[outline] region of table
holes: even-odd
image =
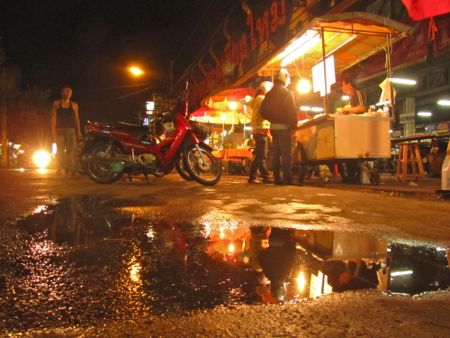
[[[400,138],[391,138],[391,142],[394,143],[404,142],[417,141],[421,142],[420,141],[429,139],[430,140],[437,139],[442,140],[446,140],[450,139],[450,133],[443,133],[441,134],[424,134],[406,137]]]
[[[215,157],[221,161],[224,167],[225,171],[232,173],[238,174],[242,173],[246,173],[247,169],[246,169],[250,163],[252,158],[253,158],[253,154],[250,148],[231,148],[227,149],[224,149],[212,152]]]

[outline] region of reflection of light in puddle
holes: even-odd
[[[127,290],[132,294],[138,292],[139,288],[142,286],[143,282],[141,276],[142,264],[137,260],[136,256],[132,256],[128,265],[128,269],[124,272],[128,273],[124,276],[123,283]]]
[[[310,210],[319,211],[327,213],[334,213],[343,211],[339,208],[335,207],[327,207],[323,205],[317,204],[292,203],[286,204],[277,204],[265,206],[264,208],[269,211],[285,213],[291,214],[301,210]]]
[[[234,253],[236,249],[235,245],[233,244],[235,243],[230,243],[228,247],[228,252],[230,253]]]
[[[37,258],[38,257],[44,256],[51,252],[54,247],[54,246],[53,242],[49,241],[45,241],[41,242],[37,242],[33,243],[30,249],[31,249],[32,256]]]
[[[198,224],[202,224],[201,234],[205,238],[218,237],[219,239],[234,238],[234,233],[238,228],[238,222],[233,220],[228,220],[224,219],[220,220],[218,219],[217,215],[207,214],[197,221]],[[231,218],[231,214],[229,217]]]
[[[41,169],[37,169],[37,172],[40,174],[47,174],[48,173],[48,169],[40,168]]]
[[[149,228],[146,234],[149,239],[154,239],[155,235],[155,233],[152,227],[149,227]]]
[[[234,215],[224,212],[220,210],[216,209],[209,212],[198,218],[195,222],[197,224],[201,224],[207,227],[213,227],[212,224],[217,229],[221,228],[226,229],[235,229],[238,225],[238,221],[234,220]]]
[[[296,279],[297,287],[299,292],[302,293],[304,292],[306,285],[306,280],[304,272],[300,271]]]
[[[216,191],[216,189],[209,188],[205,188],[201,190],[204,192],[208,192],[215,193]]]
[[[357,210],[352,210],[351,212],[354,214],[359,215],[363,215],[377,217],[383,217],[385,216],[379,213],[372,212],[368,212]]]
[[[129,207],[121,207],[117,208],[118,211],[127,214],[134,214],[139,217],[143,217],[151,215],[152,216],[156,216],[162,213],[162,207],[160,206],[147,206],[131,207],[127,206]]]
[[[211,304],[245,304],[259,295],[257,288],[264,287],[270,294],[269,280],[264,273],[271,270],[259,261],[263,255],[253,253],[265,252],[270,255],[264,258],[274,258],[269,263],[275,267],[288,261],[282,251],[276,250],[280,243],[295,244],[295,256],[290,262],[289,275],[284,289],[286,293],[285,300],[295,302],[305,298],[318,296],[331,292],[329,284],[334,286],[338,279],[326,277],[333,267],[343,266],[347,270],[349,260],[365,263],[371,272],[383,271],[390,255],[387,245],[376,238],[369,237],[354,231],[340,233],[323,228],[346,229],[330,220],[347,221],[335,213],[325,214],[320,206],[313,210],[305,210],[294,214],[270,213],[258,204],[249,221],[237,212],[228,212],[218,209],[204,216],[208,223],[201,224],[162,222],[144,222],[139,218],[135,221],[132,214],[121,223],[115,223],[110,233],[124,235],[131,246],[111,241],[106,246],[88,245],[75,248],[76,255],[66,255],[66,246],[54,245],[44,239],[48,235],[39,233],[41,244],[33,247],[33,256],[27,251],[30,261],[32,282],[45,292],[45,301],[39,300],[36,306],[45,309],[47,297],[52,304],[56,297],[61,297],[63,307],[74,299],[74,313],[82,313],[84,304],[99,304],[101,308],[97,318],[108,312],[125,316],[132,312],[139,316],[144,312],[149,313],[160,308],[177,314],[180,309],[200,309],[209,308]],[[416,273],[406,276],[411,267],[401,265],[391,270],[394,282],[415,277]],[[372,274],[382,290],[388,287],[389,276]],[[275,228],[285,228],[286,232],[278,232],[289,236],[276,236]],[[441,245],[435,249],[443,256],[445,248]],[[7,290],[20,289],[21,277],[17,284]],[[135,231],[129,233],[130,217]],[[97,252],[101,254],[97,265],[95,259]],[[19,304],[30,304],[34,299],[27,303],[19,298]],[[90,232],[83,232],[80,236],[91,236]],[[318,217],[318,221],[301,219]],[[15,303],[11,302],[11,311],[15,311]],[[99,223],[89,218],[89,222],[95,225]],[[326,264],[342,261],[341,265]],[[117,260],[102,259],[116,256]],[[250,229],[248,222],[257,225]],[[244,201],[251,206],[252,199]],[[312,207],[298,202],[299,206]],[[322,231],[305,231],[318,228]],[[30,231],[35,228],[24,227]],[[29,297],[36,297],[31,292]],[[272,224],[271,228],[264,224]],[[56,296],[51,293],[55,290]]]
[[[249,228],[243,226],[230,215],[222,213],[219,210],[205,215],[198,219],[195,223],[199,225],[202,236],[209,241],[227,243],[233,243],[235,250],[237,250],[236,244],[244,239],[249,233]],[[224,248],[226,250],[230,249],[227,244]],[[232,252],[228,251],[226,252],[230,253]]]
[[[315,195],[320,196],[322,196],[333,197],[337,195],[333,194],[323,193],[319,193]]]
[[[204,223],[203,231],[202,229],[201,232],[203,236],[203,237],[208,238],[210,236],[211,232],[211,226],[210,222],[207,221],[205,222]]]
[[[212,205],[224,205],[225,203],[224,201],[218,200],[211,200],[208,202]]]
[[[255,199],[242,199],[244,200],[239,200],[239,202],[231,203],[227,204],[224,208],[225,209],[228,211],[230,211],[242,209],[248,206],[263,205],[264,203]]]
[[[37,207],[33,210],[33,214],[41,213],[42,212],[46,210],[47,210],[47,206],[45,205],[41,205]]]
[[[242,205],[249,205],[262,204],[264,203],[256,199],[240,199],[239,202]]]
[[[140,272],[142,268],[141,264],[139,262],[135,262],[135,263],[131,265],[130,270],[130,280],[135,283],[139,283],[140,281]]]

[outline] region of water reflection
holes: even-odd
[[[448,256],[448,251],[438,246],[412,246],[361,235],[328,231],[316,231],[262,227],[253,227],[246,233],[227,240],[237,242],[243,242],[242,251],[232,253],[241,258],[243,263],[257,273],[258,284],[256,292],[262,302],[294,301],[303,298],[313,298],[327,293],[366,289],[375,289],[397,293],[406,293],[412,295],[427,291],[434,291],[448,288],[450,284],[450,274]],[[224,247],[216,243],[213,247],[219,250]],[[221,251],[224,257],[230,256],[230,252]]]
[[[433,291],[448,288],[450,284],[449,263],[449,251],[439,246],[410,246],[403,244],[393,244],[389,247],[387,260],[391,263],[389,264],[390,270],[389,289],[395,292],[413,294],[417,294],[426,291]]]
[[[376,289],[385,291],[414,294],[448,288],[450,284],[450,275],[447,249],[437,246],[412,246],[401,242],[344,232],[316,231],[261,226],[246,228],[232,222],[227,226],[213,220],[203,224],[183,224],[158,220],[151,221],[140,219],[133,214],[118,213],[128,202],[88,197],[75,197],[62,200],[55,205],[38,208],[37,213],[17,223],[26,239],[22,249],[14,254],[10,253],[1,260],[0,275],[6,276],[8,286],[4,292],[4,301],[0,303],[0,313],[8,313],[9,319],[1,318],[8,327],[18,326],[14,316],[23,319],[19,325],[26,328],[50,319],[57,325],[96,322],[101,319],[136,318],[146,313],[182,312],[197,309],[211,308],[218,305],[290,302],[317,297],[328,293],[362,289]]]

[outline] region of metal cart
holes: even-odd
[[[369,162],[378,159],[387,159],[391,157],[390,126],[390,121],[389,117],[358,115],[326,115],[307,122],[298,127],[295,133],[295,146],[293,150],[293,167],[302,183],[311,166],[323,164],[333,168],[335,163],[342,163],[353,164],[352,167],[358,169],[358,173],[352,173],[357,176],[361,169],[366,173],[371,184],[379,184],[380,180],[378,172],[374,169]]]

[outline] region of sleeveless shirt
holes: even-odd
[[[72,106],[72,102],[70,100],[70,106],[66,108],[62,107],[62,102],[60,101],[59,107],[57,111],[56,128],[75,128],[75,113]]]

